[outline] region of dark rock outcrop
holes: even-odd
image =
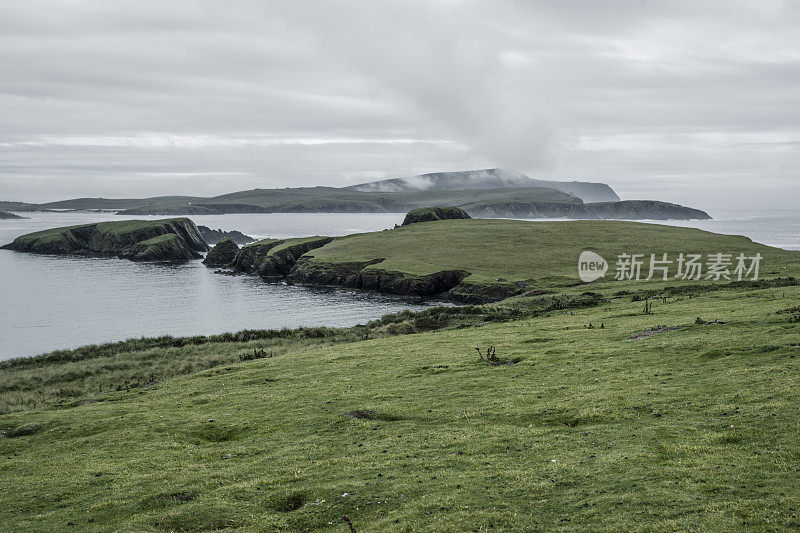
[[[421,297],[440,296],[450,300],[466,303],[481,303],[497,301],[523,292],[523,287],[509,283],[498,283],[492,286],[467,284],[463,281],[470,275],[466,270],[447,270],[419,276],[379,268],[382,258],[365,261],[342,262],[330,263],[314,260],[314,256],[308,253],[333,241],[331,237],[279,240],[265,240],[242,247],[231,262],[225,265],[235,272],[257,275],[267,280],[283,280],[293,283],[322,286],[331,286],[373,291],[386,294]]]
[[[230,265],[234,261],[239,250],[239,246],[234,241],[227,237],[224,237],[218,242],[216,244],[206,256],[202,263],[212,267],[224,267]]]
[[[331,237],[279,240],[267,240],[242,247],[236,254],[234,260],[227,265],[235,271],[256,275],[268,280],[284,279],[290,282],[311,285],[335,286],[373,291],[388,294],[415,296],[430,296],[443,294],[460,284],[469,273],[465,271],[455,270],[447,270],[424,276],[412,276],[399,272],[392,272],[367,267],[381,263],[382,259],[363,262],[344,262],[333,264],[324,264],[312,261],[313,256],[304,255],[333,241]]]
[[[309,251],[325,245],[332,241],[333,237],[314,237],[310,238],[279,240],[265,240],[242,247],[230,265],[233,269],[242,272],[258,275],[264,278],[279,278],[288,276],[296,264],[299,258]]]
[[[199,254],[188,246],[185,240],[181,237],[174,233],[167,233],[135,244],[125,248],[117,255],[121,258],[136,261],[185,261],[199,258]]]
[[[180,261],[202,257],[201,252],[206,252],[209,248],[203,241],[194,223],[185,218],[152,221],[130,220],[126,221],[108,222],[50,229],[21,236],[2,248],[23,252],[65,255],[83,255],[116,256],[137,261]]]
[[[224,231],[220,229],[215,230],[205,226],[201,225],[197,227],[204,241],[210,246],[212,246],[218,243],[226,237],[238,245],[244,245],[255,241],[255,239],[236,230],[230,231]]]
[[[388,294],[412,296],[429,296],[440,295],[459,285],[469,273],[461,270],[446,270],[423,276],[412,276],[399,272],[393,272],[367,267],[381,263],[382,259],[363,262],[347,262],[332,264],[323,264],[311,261],[308,256],[299,259],[287,278],[293,282],[316,285],[325,285],[367,290]]]
[[[407,213],[402,224],[403,226],[415,223],[441,220],[464,219],[471,219],[470,215],[458,207],[451,206],[447,207],[432,207],[415,209]]]

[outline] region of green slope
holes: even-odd
[[[579,254],[586,249],[597,252],[611,264],[605,282],[611,286],[623,284],[612,282],[617,254],[645,254],[648,260],[651,253],[659,257],[666,252],[674,261],[680,253],[744,253],[749,256],[760,252],[764,258],[761,263],[762,273],[793,275],[800,273],[800,253],[786,251],[754,243],[746,237],[716,234],[696,229],[621,221],[579,221],[543,222],[473,219],[469,220],[450,220],[413,224],[386,231],[341,237],[321,248],[309,252],[308,264],[322,267],[359,262],[363,263],[381,261],[365,267],[367,271],[399,272],[409,276],[424,276],[447,270],[463,270],[471,274],[463,281],[470,284],[492,284],[499,278],[515,281],[526,281],[542,287],[560,286],[578,282],[577,265]]]
[[[624,297],[592,308],[550,312],[543,316],[454,330],[334,344],[325,337],[290,340],[263,339],[163,346],[142,342],[141,351],[98,350],[94,373],[173,360],[175,367],[213,358],[224,361],[215,368],[134,388],[97,392],[90,399],[64,403],[61,407],[0,415],[0,498],[4,527],[16,531],[99,531],[292,530],[349,531],[341,516],[347,515],[358,531],[571,530],[583,531],[788,530],[800,526],[797,468],[800,451],[799,327],[790,310],[800,305],[800,287],[753,290],[728,290],[658,301],[652,316],[641,314],[641,303]],[[484,353],[491,344],[505,364],[491,366],[477,359],[475,346]],[[678,328],[649,336],[640,336],[658,324]],[[233,363],[263,348],[263,359]],[[71,398],[66,384],[61,397]]]

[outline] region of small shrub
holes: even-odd
[[[239,355],[240,361],[249,361],[264,358],[273,357],[273,352],[268,352],[262,348],[254,348],[252,352],[246,352]]]

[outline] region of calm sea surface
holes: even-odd
[[[215,333],[245,329],[263,329],[319,325],[342,326],[354,325],[404,308],[419,309],[425,302],[391,298],[351,291],[317,289],[266,283],[256,277],[216,275],[198,261],[175,265],[139,263],[115,259],[45,256],[0,250],[0,360],[18,356],[27,356],[53,350],[134,337],[168,334],[178,336]],[[402,221],[403,214],[247,214],[216,216],[191,216],[196,224],[227,230],[236,229],[257,238],[320,235],[341,235],[389,228]],[[745,235],[757,242],[793,250],[800,250],[800,213],[759,214],[740,212],[718,212],[714,220],[693,222],[667,222],[674,225],[689,226],[720,233]],[[23,213],[30,218],[19,220],[0,220],[0,245],[9,242],[19,235],[48,228],[121,218],[109,213]]]
[[[231,331],[306,326],[348,326],[366,322],[390,312],[424,307],[424,302],[387,297],[354,291],[317,289],[266,283],[256,277],[219,275],[197,261],[174,265],[142,263],[116,259],[48,256],[0,250],[0,360],[89,344],[166,334],[181,336]],[[237,229],[253,237],[288,237],[318,235],[339,235],[390,228],[404,219],[402,214],[252,214],[216,216],[192,216],[196,224],[228,230]],[[0,244],[6,244],[19,235],[48,228],[107,220],[121,220],[116,215],[107,213],[19,213],[30,218],[19,220],[0,220]],[[147,219],[165,217],[126,217]]]

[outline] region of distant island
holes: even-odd
[[[581,199],[587,203],[620,201],[619,196],[606,183],[598,183],[574,181],[569,182],[561,181],[535,179],[515,170],[494,168],[490,169],[432,173],[409,177],[370,182],[347,187],[346,189],[369,192],[432,191],[466,189],[470,190],[500,188],[537,187],[555,189]]]
[[[246,190],[213,197],[172,196],[132,199],[81,198],[41,204],[16,204],[16,210],[112,210],[123,216],[158,215],[170,216],[255,213],[398,213],[420,208],[446,205],[459,207],[473,217],[494,218],[556,218],[656,220],[711,219],[708,213],[697,209],[655,200],[621,200],[607,184],[574,181],[568,182],[532,179],[519,172],[503,169],[485,169],[430,174],[372,182],[346,187],[311,187]]]

